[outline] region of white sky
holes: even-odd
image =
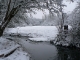
[[[38,19],[42,19],[44,16],[44,14],[48,15],[49,13],[49,12],[46,8],[44,12],[40,10],[36,11],[37,14],[33,15],[35,14],[32,14],[34,18],[35,17]]]
[[[32,17],[38,19],[43,19],[44,15],[48,15],[49,13],[50,12],[46,9],[44,9],[44,13],[42,10],[36,10],[35,8],[36,14],[32,13]]]
[[[64,7],[64,12],[69,13],[71,13],[75,8],[77,4],[77,2],[75,2],[71,3],[73,2],[63,1],[64,4],[68,6],[66,7]]]

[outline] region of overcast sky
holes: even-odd
[[[77,4],[77,2],[73,2],[73,3],[69,1],[64,0],[63,3],[67,6],[65,7],[64,7],[63,11],[66,13],[70,14],[75,8]],[[36,10],[36,14],[32,13],[33,18],[40,19],[42,19],[44,15],[42,11],[38,10]],[[46,15],[49,14],[49,11],[47,10],[45,10]]]
[[[68,6],[66,7],[64,7],[64,12],[69,13],[70,13],[74,10],[77,5],[77,2],[76,1],[72,3],[73,2],[63,1],[64,4]]]

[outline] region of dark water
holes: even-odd
[[[27,50],[30,54],[33,60],[57,60],[57,52],[58,54],[57,49],[54,45],[51,45],[47,43],[44,42],[40,43],[36,43],[28,41],[26,43],[26,48]]]
[[[76,49],[71,49],[58,46],[52,45],[48,43],[44,42],[40,43],[36,43],[28,41],[26,43],[26,48],[28,52],[29,52],[32,57],[33,60],[80,60],[80,50]]]
[[[78,49],[72,49],[58,46],[53,45],[48,42],[39,42],[25,41],[28,39],[24,38],[24,39],[20,37],[19,39],[14,39],[17,40],[20,42],[21,42],[21,44],[25,49],[31,56],[31,59],[34,60],[80,60],[80,50]]]

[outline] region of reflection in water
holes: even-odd
[[[70,49],[62,47],[57,47],[58,51],[58,60],[80,60],[80,51],[77,49]]]

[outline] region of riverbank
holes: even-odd
[[[29,53],[31,57],[32,60],[80,60],[79,58],[80,56],[80,50],[76,49],[73,49],[60,46],[57,46],[53,44],[53,45],[48,42],[50,41],[46,42],[38,42],[40,41],[36,42],[32,41],[27,39],[23,37],[18,37],[14,36],[16,37],[11,37],[13,41],[14,40],[18,43],[24,48],[25,48],[25,51]]]
[[[0,37],[0,60],[29,60],[30,58],[29,54],[23,50],[23,48],[18,44],[13,41],[7,39],[3,37]]]
[[[74,46],[79,48],[80,46],[80,44],[77,43],[80,43],[76,41],[76,43],[75,41],[73,45],[73,40],[70,33],[72,33],[70,31],[71,27],[69,27],[68,33],[69,33],[67,37],[66,36],[65,40],[58,41],[56,40],[58,33],[59,35],[58,28],[57,26],[24,26],[26,27],[22,27],[10,28],[6,28],[6,31],[5,29],[4,36],[6,34],[13,37],[13,36],[20,37],[26,37],[26,40],[28,37],[28,40],[40,42],[47,41],[51,41],[49,42],[56,44],[54,45],[58,45],[68,47],[69,46],[70,47],[74,47]],[[51,42],[52,41],[54,42]]]

